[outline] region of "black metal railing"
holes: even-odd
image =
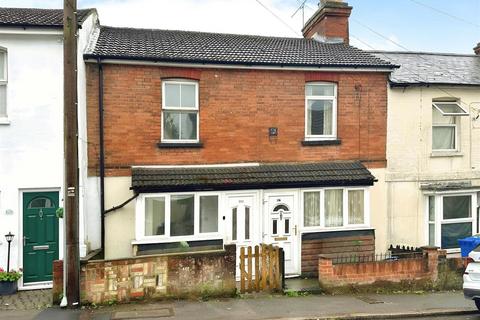
[[[423,252],[401,252],[393,253],[389,251],[385,253],[369,254],[357,254],[339,255],[332,257],[332,264],[342,264],[365,263],[371,262],[390,261],[394,261],[402,259],[423,259]]]

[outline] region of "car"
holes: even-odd
[[[467,259],[468,264],[465,270],[463,277],[463,287],[464,297],[475,302],[477,308],[480,310],[480,244],[470,252]]]

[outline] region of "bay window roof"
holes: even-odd
[[[226,166],[182,167],[132,167],[132,189],[138,192],[164,192],[187,191],[258,189],[287,188],[322,187],[349,186],[369,186],[373,185],[375,178],[367,168],[359,161],[336,161],[332,162],[300,163],[268,164],[224,167]]]

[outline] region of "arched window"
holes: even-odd
[[[53,208],[55,207],[53,202],[51,199],[44,197],[40,197],[36,198],[31,201],[30,202],[28,206],[29,209],[38,208]]]

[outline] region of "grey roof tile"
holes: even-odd
[[[32,27],[63,28],[63,9],[49,9],[27,8],[12,8],[0,7],[0,26],[21,27]],[[95,9],[79,9],[77,18],[80,25],[90,13],[95,11]]]
[[[119,28],[102,26],[96,45],[92,52],[87,53],[84,57],[102,57],[106,58],[191,63],[259,65],[305,66],[316,67],[328,66],[339,67],[394,68],[392,64],[364,51],[348,45],[321,43],[313,39],[274,37],[183,31],[147,29]]]
[[[392,63],[401,66],[391,74],[390,82],[396,85],[419,84],[436,84],[459,85],[480,85],[480,56],[474,55],[451,54],[435,53],[409,52],[396,52],[372,51],[370,52],[380,58],[391,61]]]
[[[210,167],[189,167],[185,168],[179,167],[166,168],[144,167],[132,167],[132,189],[138,192],[161,192],[205,190],[229,190],[257,188],[261,189],[295,187],[372,185],[375,179],[368,169],[358,161],[336,161],[334,162],[304,163],[270,164],[263,164],[256,166]]]

